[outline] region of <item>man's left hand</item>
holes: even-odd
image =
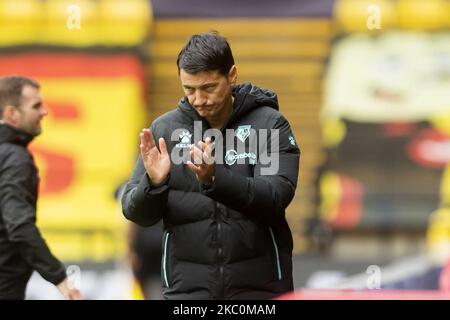
[[[190,150],[190,154],[193,161],[188,161],[187,166],[195,173],[198,180],[201,184],[206,185],[211,185],[213,181],[214,172],[215,164],[215,160],[212,154],[214,148],[214,144],[209,136],[204,142],[202,141],[198,141],[198,147],[192,145]]]

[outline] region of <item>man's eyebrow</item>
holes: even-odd
[[[209,83],[202,85],[197,88],[201,89],[205,89],[211,87],[213,87],[217,85],[217,82],[213,82]],[[194,89],[194,87],[187,85],[183,85],[184,88],[189,89]]]

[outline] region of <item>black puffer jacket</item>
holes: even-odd
[[[223,150],[224,164],[215,164],[215,179],[211,189],[204,190],[186,164],[175,164],[172,157],[170,176],[164,185],[157,187],[151,185],[142,163],[139,159],[122,198],[122,204],[125,217],[141,225],[150,225],[163,218],[165,228],[163,242],[162,277],[165,298],[170,299],[268,299],[293,289],[292,272],[292,236],[285,218],[285,209],[293,198],[296,188],[300,153],[287,121],[278,111],[277,97],[273,92],[248,84],[235,86],[232,93],[235,97],[233,113],[227,125],[222,131],[226,140],[225,129],[231,129],[233,141],[225,141]],[[194,136],[194,124],[202,127],[202,134],[210,127],[188,103],[186,98],[182,98],[177,109],[165,114],[154,121],[151,128],[156,141],[161,137],[165,139],[169,153],[176,153],[201,139]],[[260,153],[249,150],[249,141],[253,138],[245,135],[249,125],[253,129],[279,129],[279,171],[274,175],[261,175],[263,158]],[[261,149],[266,142],[270,145],[271,136],[275,141],[276,135],[269,135],[269,139],[259,139],[258,144]],[[236,159],[244,158],[245,164],[239,164]],[[178,141],[171,141],[173,131],[176,137]],[[227,147],[227,143],[234,142],[234,147]]]
[[[27,151],[26,147],[33,137],[26,133],[4,124],[0,124],[0,298],[23,299],[27,283],[33,270],[38,271],[42,277],[56,285],[62,281],[66,276],[64,267],[50,252],[36,225],[36,207],[38,188],[38,179],[37,171],[31,154]]]

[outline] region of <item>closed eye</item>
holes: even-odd
[[[32,107],[32,108],[37,110],[41,108],[42,104],[42,102],[39,102],[35,103]]]
[[[205,91],[211,91],[218,86],[216,85],[218,84],[207,84],[209,85],[202,86],[201,89]]]

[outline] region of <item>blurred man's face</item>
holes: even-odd
[[[185,94],[190,104],[198,113],[202,117],[209,119],[213,119],[219,117],[229,112],[228,108],[232,108],[232,97],[231,90],[236,81],[236,69],[233,65],[229,74],[225,76],[216,71],[211,71],[199,72],[195,74],[186,73],[182,68],[180,71],[180,79]]]
[[[47,109],[44,107],[42,99],[39,90],[33,86],[25,85],[22,90],[21,106],[16,109],[18,113],[16,118],[15,125],[18,128],[34,136],[40,135],[41,131],[41,121],[48,113]]]

